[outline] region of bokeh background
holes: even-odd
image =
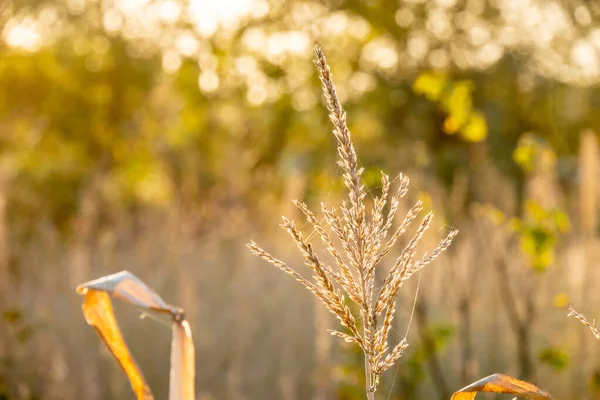
[[[334,141],[312,60],[312,44],[322,44],[331,65],[369,190],[377,195],[379,170],[412,178],[405,211],[419,198],[437,215],[424,243],[429,248],[453,227],[461,232],[447,253],[401,290],[393,337],[408,335],[410,345],[399,366],[385,373],[378,397],[392,399],[448,399],[452,391],[486,375],[501,371],[530,380],[562,399],[600,398],[600,343],[577,321],[566,318],[568,303],[590,317],[600,316],[598,282],[598,129],[600,125],[600,4],[591,0],[346,0],[310,1],[250,0],[6,0],[0,1],[0,389],[1,399],[133,399],[127,380],[82,316],[76,284],[123,269],[132,271],[172,303],[186,308],[196,343],[197,399],[362,399],[362,362],[356,350],[324,332],[338,323],[296,281],[249,254],[244,245],[251,239],[302,270],[300,255],[278,226],[282,214],[295,219],[311,235],[291,201],[296,197],[317,210],[319,202],[338,203],[344,194]],[[157,398],[167,398],[170,328],[116,304],[120,325]]]

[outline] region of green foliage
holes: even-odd
[[[513,153],[513,159],[521,169],[527,173],[531,173],[537,170],[546,171],[555,167],[556,157],[555,153],[546,141],[540,137],[530,133],[525,133],[519,140],[516,148]]]
[[[334,368],[334,375],[336,376],[337,386],[336,390],[337,398],[341,400],[361,400],[364,396],[365,377],[364,374],[364,355],[358,346],[347,345],[343,345],[343,362],[338,365]]]
[[[360,347],[345,343],[339,346],[343,361],[334,367],[334,373],[337,384],[336,392],[337,396],[340,400],[358,400],[363,398],[364,394],[365,381],[364,366],[364,354]],[[359,312],[358,306],[348,298],[345,298],[345,304],[354,312]],[[344,333],[351,334],[349,329],[342,327]],[[362,321],[356,321],[360,324],[362,324]],[[360,329],[364,329],[361,325]]]
[[[570,360],[569,355],[565,349],[558,347],[545,347],[547,348],[540,349],[538,353],[538,358],[541,363],[546,364],[556,371],[563,371],[569,366]]]
[[[7,329],[6,332],[8,333],[10,341],[22,345],[27,344],[36,333],[39,327],[37,323],[31,318],[23,314],[22,310],[15,308],[7,309],[2,313],[2,318]]]
[[[456,330],[455,326],[450,324],[442,323],[438,323],[434,324],[430,324],[431,335],[433,340],[436,353],[440,353],[444,351],[447,347],[450,341],[454,335]]]
[[[16,309],[8,309],[4,311],[2,315],[4,320],[7,324],[14,324],[18,323],[21,319],[22,318],[22,314],[20,310]]]
[[[399,390],[402,395],[396,398],[407,399],[416,398],[418,395],[419,386],[427,377],[423,363],[424,363],[422,352],[417,351],[411,352],[403,357],[401,370],[398,379]]]
[[[497,225],[506,225],[515,233],[519,240],[521,250],[527,259],[530,267],[535,271],[542,272],[554,262],[556,247],[561,236],[569,232],[571,228],[569,217],[565,212],[557,208],[544,208],[531,199],[525,202],[523,216],[508,218],[502,211],[491,205],[481,205],[476,208],[477,213],[488,218]]]
[[[432,357],[441,355],[446,349],[456,330],[453,325],[442,323],[431,323],[427,325],[429,337],[413,341],[402,359],[402,365],[398,370],[398,390],[401,395],[399,398],[408,399],[415,398],[418,394],[419,387],[423,380],[427,377],[425,364],[430,361]],[[433,352],[431,351],[430,344],[425,341],[430,340],[433,345]]]
[[[542,272],[555,261],[555,252],[560,236],[570,231],[570,223],[568,215],[562,209],[544,207],[533,199],[525,199],[522,216],[511,218],[508,225],[518,235],[521,250],[526,257],[529,265],[535,271]],[[552,173],[556,165],[556,154],[544,139],[529,133],[521,137],[516,148],[513,153],[513,159],[528,177],[540,173]],[[485,214],[498,224],[504,223],[506,218],[501,211],[491,207],[484,209]]]
[[[591,375],[588,379],[588,391],[591,393],[596,394],[600,393],[600,369],[595,369]]]
[[[513,218],[511,221],[511,228],[519,235],[521,249],[528,259],[531,267],[536,271],[542,272],[555,261],[555,248],[560,235],[570,231],[570,225],[568,217],[564,212],[558,209],[545,209],[535,202],[530,200],[525,205],[525,215],[521,218]]]
[[[293,25],[299,16],[323,13],[306,31],[313,35],[313,24],[327,30],[318,36],[323,45],[331,49],[334,78],[341,86],[353,136],[361,150],[360,165],[373,166],[364,173],[365,182],[376,192],[380,169],[422,172],[426,182],[452,182],[458,169],[470,171],[465,203],[488,197],[476,174],[488,167],[498,169],[517,189],[533,174],[561,166],[561,183],[575,187],[573,162],[581,129],[598,126],[600,90],[573,86],[533,72],[525,54],[511,55],[509,49],[493,67],[480,70],[453,64],[455,38],[425,37],[432,51],[451,55],[446,73],[426,71],[430,53],[404,63],[407,53],[400,53],[397,67],[386,70],[365,62],[370,44],[385,37],[394,49],[402,49],[411,38],[432,33],[425,27],[439,8],[426,2],[342,2],[340,7],[302,2],[300,6],[274,7],[263,17],[249,18],[212,37],[195,32],[184,12],[172,26],[166,24],[149,40],[142,31],[109,31],[102,25],[112,2],[9,0],[11,12],[28,15],[54,14],[62,33],[35,52],[23,51],[0,42],[0,182],[7,178],[6,230],[12,246],[32,246],[27,238],[45,231],[47,225],[69,235],[87,194],[91,198],[101,224],[114,224],[119,215],[134,216],[139,209],[168,212],[177,206],[190,215],[216,215],[227,224],[228,207],[271,210],[272,199],[285,191],[292,175],[312,182],[302,195],[312,200],[324,193],[337,195],[332,179],[339,179],[339,170],[330,169],[333,140],[326,133],[326,115],[310,93],[318,93],[318,80],[311,72],[310,50],[273,55],[269,36],[288,30],[303,30],[306,24]],[[553,263],[560,240],[571,228],[565,210],[549,209],[531,201],[518,199],[519,218],[510,219],[498,209],[488,208],[490,218],[502,226],[509,221],[529,265],[536,271],[544,271]],[[406,397],[414,399],[426,372],[423,367],[428,358],[419,342],[411,343],[399,372]],[[38,328],[19,310],[6,310],[1,316],[14,343],[30,343]],[[168,71],[162,66],[163,55],[178,50],[168,41],[188,32],[200,42],[197,54],[182,57],[181,67]],[[363,382],[355,379],[352,368],[362,368],[362,359],[349,356],[341,387],[348,399],[354,387],[361,394]],[[213,69],[221,82],[215,92],[203,92],[198,84],[201,73]],[[442,9],[449,22],[473,12],[459,3]],[[436,351],[443,351],[452,331],[433,327]],[[483,28],[498,14],[489,3],[476,18]],[[27,275],[19,253],[12,253],[11,273]],[[404,10],[410,9],[412,24],[401,28],[397,19]],[[542,355],[550,364],[565,361],[560,352],[547,352]],[[590,379],[590,391],[600,392],[600,372]],[[266,36],[262,46],[248,46],[248,37]],[[263,102],[249,101],[255,90],[266,92]],[[331,23],[347,17],[348,30],[330,34],[344,24]],[[49,273],[63,276],[65,265],[57,263]],[[428,209],[435,201],[422,191]],[[0,375],[0,399],[6,384]],[[560,298],[555,303],[562,308],[567,300]],[[418,76],[411,86],[406,76]],[[405,70],[409,63],[419,66]]]
[[[148,184],[149,167],[133,168],[141,157],[152,161],[151,166],[158,162],[151,143],[155,138],[133,134],[131,127],[134,117],[142,108],[156,71],[152,71],[152,61],[142,62],[127,55],[121,41],[102,38],[109,51],[103,55],[100,69],[92,71],[86,68],[88,57],[72,50],[71,42],[64,42],[34,55],[25,55],[15,51],[5,51],[5,61],[0,66],[0,83],[11,98],[11,102],[1,102],[0,115],[4,115],[4,126],[8,133],[0,142],[0,154],[13,160],[11,167],[18,183],[10,197],[11,219],[27,226],[42,218],[48,218],[61,228],[77,212],[80,191],[91,183],[94,177],[101,176],[105,179],[105,190],[119,189],[117,199],[132,195],[147,201],[146,192],[141,196],[140,186]],[[81,47],[98,39],[84,36],[79,38]]]

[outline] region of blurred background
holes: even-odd
[[[335,0],[327,1],[227,0],[1,0],[0,9],[0,399],[133,399],[127,379],[81,314],[81,297],[74,292],[76,284],[124,269],[132,271],[171,303],[185,308],[195,336],[198,399],[360,399],[363,395],[362,361],[357,349],[329,336],[324,329],[338,327],[335,319],[291,278],[251,255],[243,245],[251,239],[305,273],[294,245],[278,226],[283,215],[293,218],[311,234],[292,202],[296,197],[318,211],[320,202],[339,204],[344,192],[334,141],[312,59],[312,44],[320,43],[328,57],[370,192],[378,194],[380,169],[392,175],[403,172],[412,179],[404,210],[420,199],[436,216],[422,249],[430,248],[453,227],[461,231],[449,251],[401,289],[393,340],[408,336],[410,346],[398,365],[384,374],[378,396],[390,399],[448,399],[453,391],[490,373],[503,372],[530,380],[558,397],[576,399],[600,398],[600,344],[583,325],[566,317],[568,303],[591,318],[600,315],[598,283],[598,129],[600,125],[600,4],[590,0]],[[157,398],[167,398],[170,328],[116,303],[119,323]],[[399,254],[411,231],[392,253]]]

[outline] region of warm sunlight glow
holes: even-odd
[[[149,0],[118,0],[116,3],[118,9],[126,14],[134,14],[138,12],[149,3]]]
[[[567,7],[557,0],[496,0],[497,13],[492,22],[485,15],[485,2],[474,1],[458,11],[455,0],[407,0],[391,7],[395,28],[405,31],[399,38],[394,34],[387,35],[362,16],[343,10],[330,11],[317,0],[291,4],[281,22],[258,20],[272,12],[269,0],[103,0],[101,13],[96,15],[92,0],[64,0],[70,13],[98,19],[109,36],[121,35],[129,44],[132,54],[161,55],[165,72],[176,72],[185,59],[199,60],[212,51],[211,40],[231,40],[237,32],[243,50],[264,57],[268,62],[280,66],[307,52],[316,38],[353,43],[360,47],[362,68],[368,71],[409,74],[422,67],[445,69],[454,65],[461,69],[485,69],[491,67],[507,54],[523,54],[528,65],[539,75],[562,81],[589,85],[600,81],[600,29],[593,25],[593,9],[584,3]],[[55,12],[47,12],[51,5],[35,13],[22,12],[8,20],[1,35],[4,42],[9,46],[33,52],[53,41],[70,34],[71,22]],[[253,103],[260,103],[266,89],[253,89],[251,97]],[[207,88],[211,88],[216,80],[206,78]]]
[[[219,87],[220,80],[218,76],[215,71],[210,70],[206,70],[201,73],[199,77],[198,82],[200,89],[205,93],[212,93],[216,91]]]
[[[35,52],[40,48],[42,40],[39,26],[36,21],[30,18],[26,18],[20,22],[10,21],[5,31],[5,38],[8,45],[26,50],[31,52]]]
[[[213,35],[220,26],[225,27],[231,27],[237,24],[240,19],[248,15],[253,4],[253,0],[221,0],[217,1],[205,0],[191,0],[188,9],[190,19],[195,25],[199,33],[207,37]]]
[[[172,0],[168,0],[161,3],[160,5],[159,12],[162,19],[166,22],[172,23],[176,22],[179,17],[182,10],[180,3]]]

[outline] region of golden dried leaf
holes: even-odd
[[[451,400],[473,400],[478,392],[488,392],[510,394],[536,400],[554,400],[550,394],[543,391],[532,384],[503,374],[494,374],[473,383],[458,391],[452,396]]]
[[[148,386],[124,341],[115,319],[111,301],[107,293],[101,291],[91,290],[85,290],[85,299],[82,308],[87,323],[93,326],[101,337],[112,354],[124,370],[128,377],[133,390],[136,395],[138,400],[152,400],[153,396]]]

